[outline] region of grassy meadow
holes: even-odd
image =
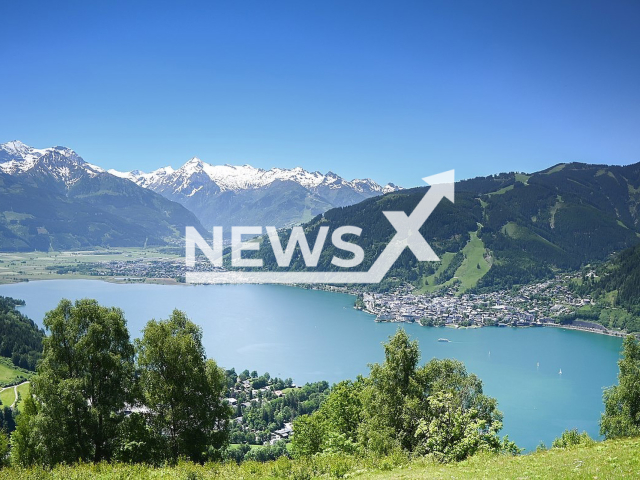
[[[19,367],[16,367],[9,358],[0,357],[0,388],[21,383],[29,378],[34,373]]]
[[[201,465],[183,462],[173,467],[154,468],[141,465],[107,464],[84,464],[73,466],[60,465],[48,471],[37,467],[26,469],[10,467],[0,470],[0,480],[19,479],[62,479],[66,480],[89,479],[103,480],[110,479],[224,479],[234,480],[262,478],[286,479],[338,478],[387,479],[497,479],[598,479],[637,478],[640,471],[640,439],[636,438],[600,442],[564,449],[557,448],[519,456],[495,455],[477,455],[463,462],[448,464],[441,464],[427,458],[411,460],[401,455],[378,458],[360,458],[338,455],[324,455],[293,460],[282,457],[275,461],[260,463],[250,461],[237,465],[233,463],[216,463]]]

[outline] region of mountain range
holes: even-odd
[[[42,149],[33,148],[17,141],[0,144],[0,248],[4,250],[55,250],[101,246],[122,246],[165,245],[179,242],[187,225],[194,226],[202,232],[217,224],[226,227],[234,225],[271,225],[282,227],[306,221],[334,207],[352,204],[400,188],[390,184],[383,187],[368,179],[347,181],[333,173],[308,172],[301,168],[264,170],[248,166],[212,166],[194,157],[177,170],[167,166],[150,173],[109,171],[86,161],[69,148],[59,146]]]
[[[138,185],[151,190],[183,205],[196,214],[205,227],[210,228],[215,225],[226,227],[249,225],[272,225],[278,227],[301,223],[332,208],[354,204],[371,197],[401,189],[393,184],[381,186],[369,179],[347,181],[334,173],[309,172],[299,167],[291,169],[274,168],[266,170],[246,165],[241,166],[223,165],[214,166],[194,157],[177,170],[170,167],[164,167],[150,173],[135,171],[128,172],[108,171],[113,175],[131,180]]]
[[[177,170],[167,167],[149,173],[107,171],[84,160],[67,147],[35,149],[16,141],[0,145],[0,249],[5,250],[59,250],[101,246],[180,245],[185,226],[194,225],[207,239],[210,225],[278,225],[284,245],[290,225],[301,222],[312,245],[320,226],[339,227],[347,224],[363,228],[358,242],[365,250],[365,259],[359,268],[368,270],[395,232],[382,211],[403,211],[409,215],[429,187],[402,190],[392,184],[382,187],[369,180],[347,181],[332,173],[308,172],[300,168],[263,170],[247,166],[212,166],[194,157]],[[455,204],[443,199],[420,230],[442,261],[419,263],[408,249],[399,257],[379,289],[395,283],[411,282],[422,292],[451,287],[463,291],[503,288],[549,277],[560,271],[573,271],[640,243],[640,164],[617,166],[564,163],[530,174],[509,172],[457,182]],[[330,258],[343,255],[328,243],[318,262],[319,270],[336,270]],[[259,253],[267,269],[278,269],[267,239],[263,239]],[[295,249],[291,269],[305,269],[299,249]]]
[[[128,246],[165,245],[178,242],[188,225],[205,232],[198,219],[186,208],[152,191],[142,188],[127,180],[111,175],[99,167],[86,162],[72,150],[62,147],[35,149],[16,141],[0,145],[0,247],[4,250],[59,250],[83,248],[95,246]]]

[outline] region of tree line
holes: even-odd
[[[226,388],[225,372],[212,360],[206,358],[202,342],[202,330],[176,309],[167,320],[150,320],[145,327],[141,339],[131,341],[122,309],[103,307],[94,300],[84,299],[74,303],[63,299],[56,308],[45,315],[44,324],[49,333],[43,342],[43,354],[31,383],[31,395],[26,399],[16,420],[16,429],[11,436],[11,459],[18,465],[53,465],[61,463],[112,461],[141,462],[152,464],[169,463],[185,458],[198,462],[220,458],[221,451],[226,446],[230,408],[222,399]]]
[[[233,412],[225,400],[231,379],[227,373],[206,357],[202,342],[202,330],[176,309],[167,320],[150,320],[144,328],[140,339],[131,340],[122,310],[100,306],[96,300],[85,299],[73,303],[65,299],[43,319],[48,334],[43,341],[43,354],[31,383],[31,394],[25,399],[10,440],[12,463],[23,466],[83,462],[118,461],[157,465],[177,462],[181,457],[198,463],[229,458],[269,458],[290,453],[281,443],[257,449],[250,456],[247,447],[229,449],[229,433],[241,433],[229,425]],[[433,360],[419,368],[418,343],[410,341],[404,330],[399,330],[385,345],[385,363],[371,366],[371,376],[340,383],[330,389],[325,382],[305,386],[245,413],[247,423],[257,430],[295,418],[292,455],[301,456],[336,450],[346,453],[369,452],[382,455],[398,450],[420,454],[435,453],[446,459],[462,459],[480,449],[517,452],[515,444],[496,435],[502,426],[496,400],[483,395],[481,380],[468,374],[461,363],[451,360]],[[255,383],[266,376],[251,378]]]

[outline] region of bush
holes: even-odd
[[[596,442],[585,432],[579,433],[577,429],[570,430],[565,430],[561,435],[561,436],[555,439],[552,444],[552,448],[568,448],[580,445],[590,445]]]

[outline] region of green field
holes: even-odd
[[[463,253],[465,258],[461,266],[456,271],[454,277],[461,281],[461,285],[459,291],[461,293],[475,286],[478,282],[489,270],[491,265],[485,258],[485,247],[483,241],[477,236],[477,232],[470,232],[470,239],[463,249]]]
[[[21,404],[29,393],[30,385],[29,383],[23,383],[16,387],[12,386],[2,388],[0,392],[0,401],[2,402],[2,406],[13,406],[18,410]],[[18,399],[16,399],[16,388],[18,395]],[[14,405],[14,401],[16,404]]]
[[[551,228],[555,228],[555,216],[558,210],[562,205],[564,203],[561,196],[559,195],[558,194],[556,203],[551,207],[550,214],[550,226]]]
[[[502,233],[503,233],[514,239],[542,243],[560,252],[563,252],[560,248],[547,240],[543,237],[530,230],[529,228],[519,225],[514,222],[508,222],[502,229]]]
[[[435,278],[447,268],[451,262],[455,254],[450,252],[446,252],[440,256],[440,264],[438,268],[435,273],[426,277],[422,278],[422,285],[418,289],[418,293],[432,292],[441,288],[445,285],[449,284],[451,282],[446,282],[442,285],[435,285]]]
[[[142,248],[128,247],[130,248],[106,249],[99,249],[83,251],[59,252],[22,252],[0,253],[0,284],[28,280],[63,279],[94,279],[99,277],[77,273],[59,274],[52,270],[47,270],[47,267],[73,267],[84,263],[94,264],[103,262],[143,260],[147,261],[166,260],[174,260],[182,258],[178,255],[169,253],[152,248],[146,249]]]
[[[548,175],[551,174],[556,173],[562,170],[566,167],[567,164],[559,164],[543,173]]]
[[[488,194],[490,196],[496,195],[500,195],[505,193],[513,189],[514,188],[514,184],[511,184],[496,191]]]
[[[14,404],[15,398],[14,387],[7,387],[0,391],[0,401],[2,402],[2,406],[10,406]]]
[[[245,462],[239,466],[234,463],[199,465],[183,461],[175,467],[152,468],[142,465],[106,464],[71,466],[59,466],[49,470],[38,468],[25,469],[5,468],[0,470],[0,479],[131,479],[224,479],[287,478],[291,479],[316,478],[409,479],[618,479],[626,478],[635,479],[640,471],[640,438],[600,442],[592,445],[563,449],[553,449],[521,456],[487,455],[480,454],[460,463],[441,464],[427,458],[418,459],[411,461],[402,456],[377,458],[360,458],[338,455],[323,455],[295,460],[284,458],[265,463]]]
[[[10,359],[4,357],[0,357],[0,386],[6,386],[21,383],[32,375],[32,373],[24,369],[14,366]]]
[[[29,396],[30,388],[30,384],[26,383],[28,384],[23,384],[18,386],[17,389],[19,397],[19,398],[15,406],[16,409],[19,410],[21,405],[26,397],[28,394]]]
[[[22,373],[14,368],[12,368],[3,362],[4,363],[0,363],[0,382],[9,382],[11,381]]]
[[[485,258],[486,249],[482,240],[478,237],[477,232],[470,232],[470,239],[462,250],[464,259],[460,267],[457,269],[452,278],[441,284],[435,285],[435,278],[443,272],[448,267],[455,255],[453,252],[447,252],[442,255],[440,264],[435,273],[422,279],[422,284],[418,289],[419,293],[433,292],[444,287],[451,286],[457,279],[461,282],[459,293],[462,293],[470,288],[474,287],[478,282],[489,270],[491,265]]]
[[[637,479],[640,471],[640,440],[635,439],[601,442],[593,445],[564,449],[551,449],[546,451],[516,457],[498,456],[477,456],[457,464],[436,466],[425,462],[415,462],[402,469],[397,469],[390,472],[378,472],[364,475],[360,478],[378,479],[391,478],[416,479],[420,478],[491,479],[501,478],[514,479],[609,479],[627,478]]]

